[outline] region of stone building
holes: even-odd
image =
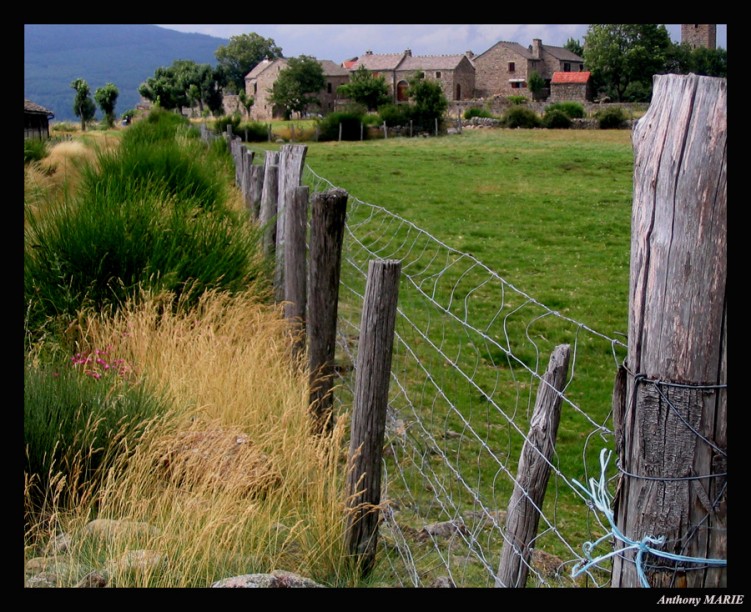
[[[35,103],[25,99],[24,102],[24,139],[36,138],[36,139],[49,139],[49,120],[54,118],[54,114],[47,109]]]
[[[558,71],[553,73],[551,80],[549,101],[554,102],[575,101],[584,103],[592,100],[593,96],[591,84],[591,72],[587,71],[575,72],[562,72]]]
[[[693,48],[704,47],[710,49],[716,49],[716,24],[681,24],[681,42],[687,43]]]
[[[473,59],[475,70],[475,92],[477,97],[520,95],[531,97],[528,87],[528,81],[531,74],[536,71],[549,87],[554,72],[583,72],[584,61],[581,57],[562,47],[543,45],[541,39],[533,39],[532,44],[526,48],[515,42],[500,41]]]
[[[403,101],[407,99],[405,94],[409,80],[419,73],[423,74],[425,79],[432,80],[440,84],[447,101],[459,101],[473,98],[475,89],[475,69],[466,54],[457,55],[413,56],[409,53],[402,61],[396,69],[397,88],[397,101]]]
[[[410,79],[420,72],[425,78],[439,82],[448,101],[470,99],[474,96],[475,82],[475,69],[467,54],[426,56],[413,56],[411,50],[408,49],[401,53],[391,54],[377,54],[367,51],[363,56],[346,62],[347,69],[352,73],[362,66],[376,76],[381,76],[385,79],[394,103],[407,101],[407,91]]]
[[[283,58],[271,60],[264,60],[254,67],[245,77],[245,87],[246,95],[254,97],[254,103],[250,110],[250,118],[257,121],[263,121],[281,117],[283,114],[281,110],[273,105],[270,99],[272,88],[277,79],[279,74],[288,64],[288,60]],[[325,80],[324,89],[318,94],[319,104],[313,106],[307,110],[312,113],[326,114],[334,109],[339,98],[336,92],[338,87],[349,81],[349,72],[331,60],[318,60],[322,67]]]

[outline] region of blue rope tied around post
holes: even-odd
[[[607,466],[612,453],[603,448],[600,455],[601,472],[599,480],[589,479],[590,489],[586,488],[576,480],[572,481],[592,500],[593,506],[605,516],[611,528],[609,532],[594,542],[585,542],[582,547],[588,562],[581,562],[575,565],[572,571],[572,577],[576,577],[605,560],[628,550],[637,550],[635,562],[640,583],[645,588],[650,588],[644,569],[644,557],[645,553],[676,561],[691,563],[698,563],[716,566],[727,566],[727,560],[701,558],[678,555],[655,549],[653,546],[662,546],[665,542],[665,537],[646,536],[637,541],[626,537],[616,526],[612,509],[612,498],[607,490],[606,477]],[[622,542],[627,546],[595,558],[591,554],[597,546],[612,537]]]

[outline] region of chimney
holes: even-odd
[[[469,50],[465,52],[465,54],[469,60],[473,59],[475,55],[473,51]]]
[[[541,55],[540,53],[541,47],[541,39],[533,39],[532,44],[530,48],[533,58],[540,59]]]
[[[365,54],[366,55],[373,55],[373,54],[372,50],[367,50]]]
[[[408,57],[411,57],[412,55],[411,49],[407,49],[404,51],[404,55]]]

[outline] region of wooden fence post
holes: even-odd
[[[311,212],[309,258],[308,317],[307,326],[310,379],[310,403],[315,431],[331,431],[333,424],[333,399],[332,394],[333,382],[341,259],[348,193],[340,189],[333,189],[328,191],[314,194],[311,199]]]
[[[279,156],[277,213],[276,251],[275,286],[276,301],[284,300],[284,241],[286,234],[284,225],[286,216],[285,212],[287,198],[290,193],[289,188],[300,186],[307,149],[306,145],[288,145],[282,146]]]
[[[401,263],[395,260],[381,261],[370,260],[362,314],[359,346],[357,356],[355,390],[349,453],[346,494],[347,502],[346,550],[363,576],[367,575],[374,567],[380,515],[382,454],[391,370],[392,354]]]
[[[550,474],[550,462],[554,453],[558,427],[560,420],[562,398],[561,393],[565,385],[570,359],[570,345],[564,344],[556,347],[550,357],[548,367],[540,382],[527,438],[522,449],[515,486],[508,506],[504,540],[496,583],[496,587],[523,588],[526,583],[531,555],[531,544],[537,533],[540,515]]]
[[[265,255],[269,257],[274,255],[276,245],[277,223],[277,200],[278,178],[278,152],[267,151],[265,158],[264,169],[263,189],[261,198],[260,217],[260,223],[264,230],[263,246]]]
[[[262,198],[264,179],[264,167],[257,165],[250,165],[250,187],[249,194],[251,214],[254,220],[260,220],[261,198]]]
[[[242,162],[242,167],[240,187],[244,202],[251,218],[254,218],[253,211],[253,205],[251,197],[252,177],[252,170],[255,153],[246,147],[241,145],[241,150],[243,153],[241,158]]]
[[[629,542],[616,541],[612,581],[613,587],[631,587],[643,585],[640,575],[653,587],[727,587],[726,567],[721,565],[727,558],[727,401],[726,397],[727,179],[727,85],[725,79],[687,75],[656,75],[650,108],[634,127],[635,172],[632,220],[630,302],[626,388],[622,405],[615,406],[614,417],[620,476],[614,504],[617,529]],[[664,538],[664,544],[648,544],[659,553],[643,552],[641,567],[636,567],[638,547],[645,537]],[[681,555],[679,560],[664,558],[659,552]]]
[[[295,357],[299,357],[305,350],[305,320],[307,300],[306,289],[306,238],[309,190],[308,186],[299,186],[290,188],[291,193],[287,199],[285,227],[286,236],[285,241],[285,274],[284,313],[285,317],[291,324],[294,336],[293,351]]]

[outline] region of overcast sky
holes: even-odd
[[[293,57],[305,54],[339,63],[347,59],[359,56],[368,50],[378,53],[396,53],[410,48],[414,55],[460,54],[470,50],[477,54],[482,53],[500,40],[516,42],[528,47],[534,37],[541,39],[542,43],[554,46],[563,46],[570,37],[582,41],[589,25],[563,24],[535,25],[531,24],[469,25],[456,24],[406,25],[347,24],[325,25],[262,24],[256,25],[241,24],[223,25],[217,24],[195,25],[181,24],[177,25],[157,24],[162,27],[187,32],[195,32],[228,39],[232,36],[254,32],[266,38],[271,38],[282,50],[285,57]],[[727,26],[720,24],[717,28],[717,46],[727,49]],[[666,25],[672,40],[680,43],[680,25]]]

